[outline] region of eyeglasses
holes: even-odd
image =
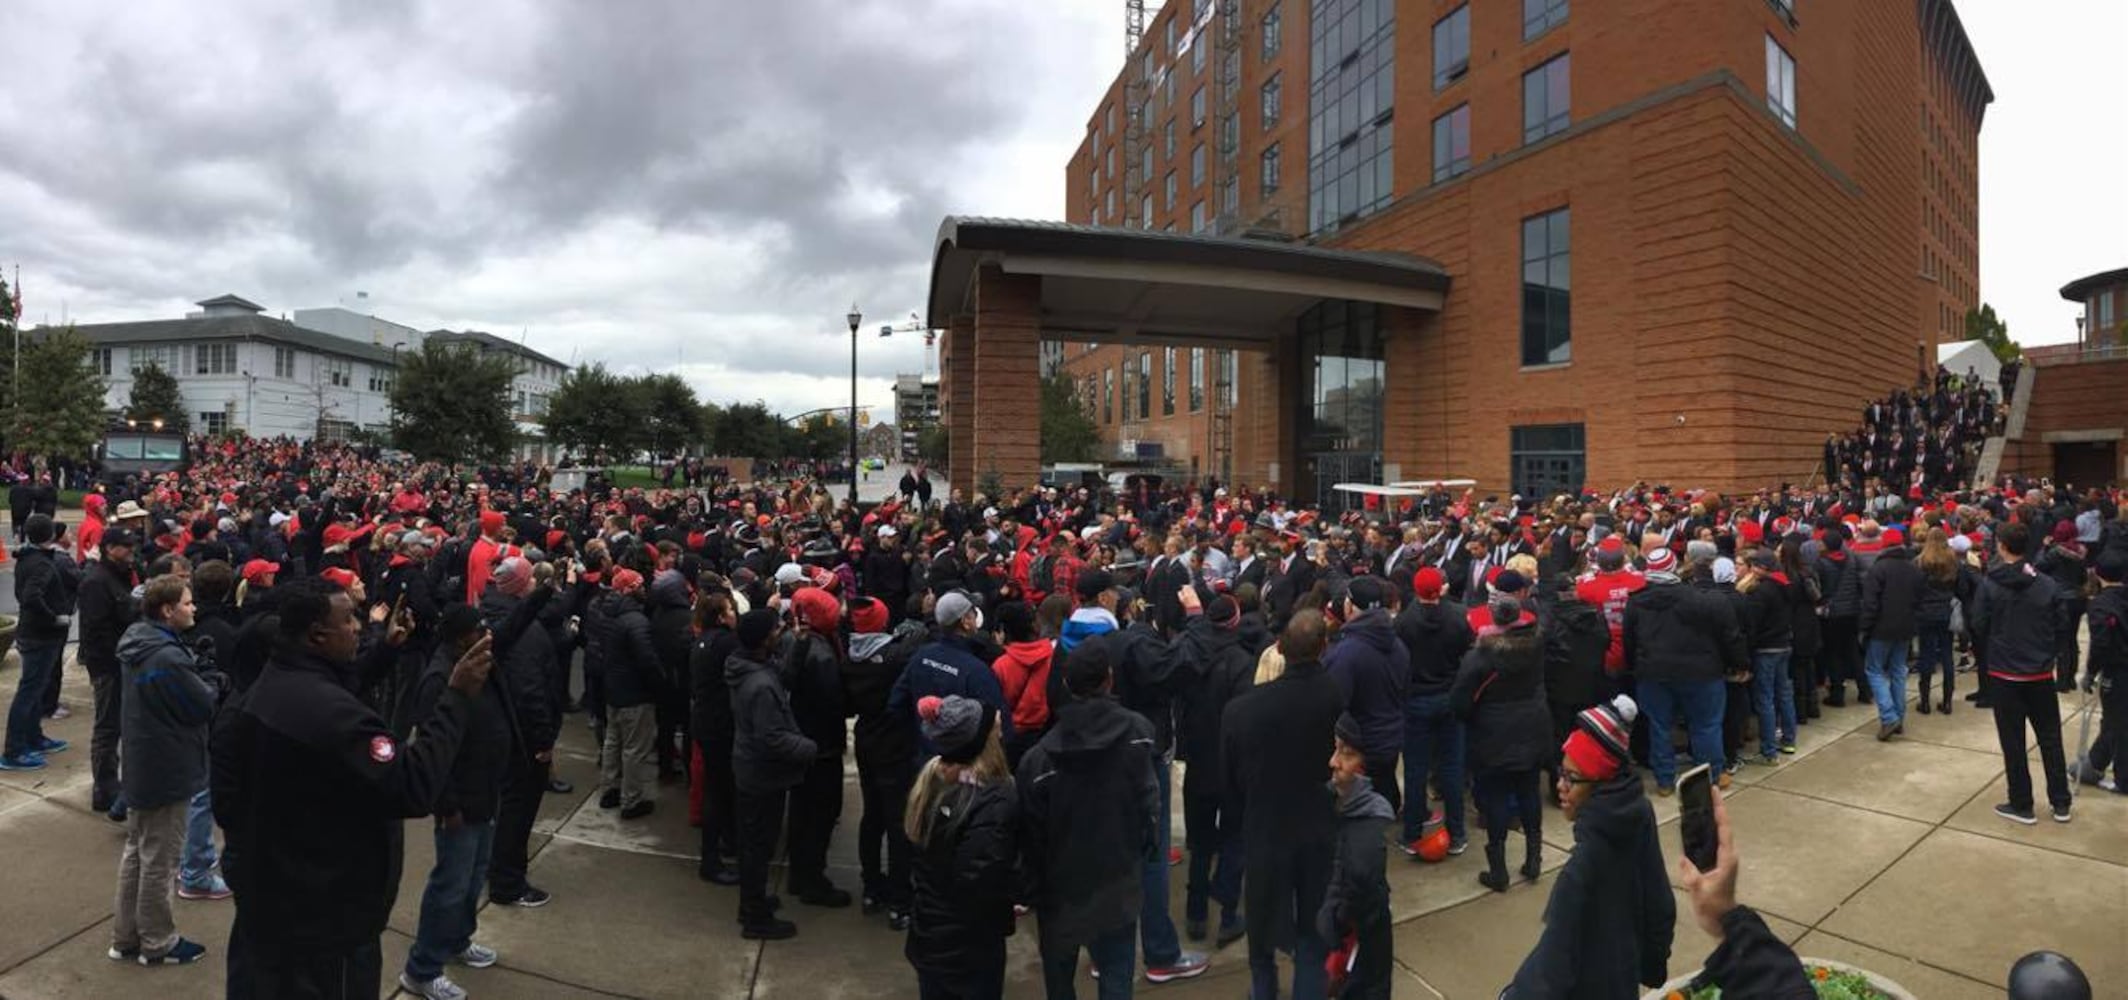
[[[1601,784],[1601,779],[1590,778],[1577,776],[1561,770],[1557,777],[1558,782],[1571,785],[1594,784]]]

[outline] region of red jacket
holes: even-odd
[[[1609,628],[1610,640],[1604,663],[1607,674],[1617,674],[1625,669],[1623,646],[1623,618],[1627,601],[1632,594],[1646,588],[1645,575],[1629,569],[1621,569],[1613,572],[1595,574],[1578,582],[1575,588],[1579,599],[1600,609]]]
[[[1010,643],[993,663],[992,668],[1002,687],[1011,715],[1012,731],[1018,733],[1038,733],[1049,723],[1051,711],[1048,701],[1048,683],[1055,645],[1049,639]]]

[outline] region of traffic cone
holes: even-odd
[[[4,543],[4,539],[0,539],[0,566],[5,566],[10,560],[10,556]]]

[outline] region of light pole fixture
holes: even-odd
[[[848,498],[853,509],[858,504],[858,452],[859,442],[857,424],[858,371],[857,364],[857,332],[864,317],[854,301],[846,317],[851,339],[851,364],[850,403],[848,416],[850,440],[849,451],[849,477]]]

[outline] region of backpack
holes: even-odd
[[[1055,586],[1054,569],[1055,557],[1043,554],[1035,559],[1029,571],[1033,587],[1036,591],[1046,594],[1052,592]]]

